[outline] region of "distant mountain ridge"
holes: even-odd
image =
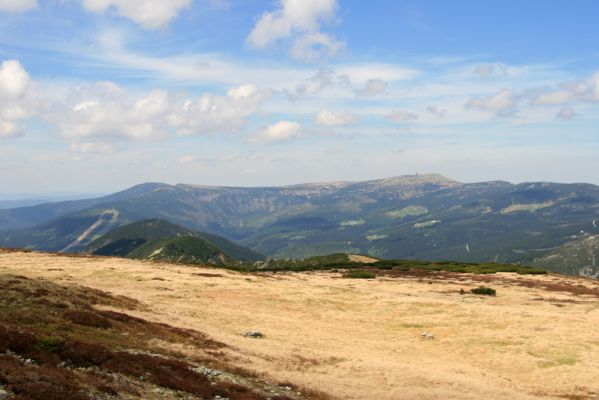
[[[566,244],[599,234],[599,187],[591,184],[563,184],[543,182],[516,184],[502,181],[462,183],[435,174],[402,176],[363,182],[342,182],[314,183],[277,187],[218,187],[180,184],[176,185],[153,183],[138,185],[127,190],[97,199],[45,204],[40,206],[0,211],[0,242],[0,246],[28,247],[59,251],[79,237],[107,210],[117,210],[118,219],[105,227],[107,231],[132,222],[154,218],[164,219],[192,230],[206,232],[223,237],[267,256],[300,258],[333,253],[364,254],[384,258],[410,258],[472,262],[535,263],[556,249],[583,248]],[[597,273],[597,267],[589,266],[569,268],[567,259],[552,264],[552,269],[569,273],[592,275]],[[88,234],[87,244],[107,232]]]

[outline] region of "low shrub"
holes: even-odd
[[[496,295],[496,290],[488,287],[482,286],[480,286],[480,287],[472,289],[471,290],[472,293],[475,294],[483,295],[494,296]]]
[[[343,277],[347,278],[360,279],[372,279],[377,278],[375,274],[371,272],[362,270],[351,270],[344,274]]]
[[[112,325],[110,321],[106,318],[93,312],[76,310],[71,310],[73,311],[68,311],[63,314],[64,318],[76,324],[90,327],[101,328],[110,328]]]
[[[22,400],[89,400],[90,398],[87,394],[85,389],[79,384],[79,380],[75,374],[67,370],[49,366],[34,368],[29,367],[13,357],[0,355],[0,382],[4,383],[6,388],[15,394],[15,399]]]
[[[38,346],[42,349],[50,352],[51,353],[57,353],[61,351],[64,347],[65,343],[63,339],[55,337],[43,337],[38,339]]]

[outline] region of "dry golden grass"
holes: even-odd
[[[597,281],[551,275],[541,276],[522,276],[507,274],[481,277],[449,274],[426,278],[414,276],[377,278],[373,280],[348,280],[335,273],[244,274],[210,269],[111,258],[73,257],[34,253],[0,252],[0,272],[43,278],[62,284],[69,283],[87,286],[137,299],[146,306],[139,311],[123,311],[147,319],[201,331],[233,348],[223,355],[239,366],[274,380],[319,390],[339,399],[500,399],[599,398],[599,302]],[[496,297],[460,295],[459,291],[479,286],[481,282],[498,290]],[[259,330],[267,336],[261,340],[246,339],[239,334],[247,330]],[[585,287],[581,294],[559,291],[563,285],[569,288]],[[422,331],[434,333],[436,340],[420,340]]]

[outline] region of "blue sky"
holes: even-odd
[[[146,181],[224,185],[275,185],[317,181],[373,179],[402,174],[437,172],[462,181],[500,180],[521,181],[599,182],[599,54],[598,1],[482,1],[236,0],[0,0],[0,193],[108,192]]]

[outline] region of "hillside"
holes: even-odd
[[[252,374],[223,359],[219,354],[226,351],[227,345],[211,338],[201,331],[178,327],[132,316],[147,307],[136,299],[70,283],[54,282],[32,276],[10,273],[0,268],[0,286],[3,296],[0,306],[0,395],[3,399],[28,400],[170,399],[183,398],[189,399],[226,398],[233,400],[295,400],[319,397],[303,395],[271,382],[255,379]],[[189,353],[184,356],[174,349],[183,345]]]
[[[19,231],[48,223],[56,218],[80,211],[92,209],[99,204],[104,204],[121,201],[131,198],[136,198],[146,193],[150,193],[155,190],[166,185],[154,183],[145,183],[114,194],[102,197],[90,199],[52,202],[30,207],[22,207],[4,210],[0,210],[0,231]]]
[[[83,251],[97,255],[126,257],[140,259],[162,260],[176,262],[223,264],[233,264],[239,262],[252,262],[260,260],[262,256],[250,250],[244,248],[223,238],[190,230],[163,220],[155,219],[150,219],[126,225],[113,230],[90,243]]]
[[[52,388],[59,398],[80,399],[72,395],[82,389],[102,399],[101,393],[117,393],[116,398],[171,399],[179,398],[284,399],[280,397],[358,400],[366,399],[529,400],[595,399],[598,394],[599,345],[595,328],[599,325],[599,284],[595,280],[557,275],[479,274],[413,269],[378,270],[374,279],[347,279],[343,270],[299,273],[265,272],[248,274],[216,269],[114,258],[15,252],[0,253],[0,284],[5,295],[0,303],[1,350],[9,337],[12,355],[0,355],[0,386],[5,390],[32,391],[42,385]],[[474,295],[470,290],[482,285],[496,289],[496,296]],[[263,339],[250,339],[241,334],[252,329],[263,333]],[[420,338],[425,331],[435,337]]]
[[[0,247],[11,247],[28,248],[47,251],[54,251],[75,252],[80,251],[90,242],[117,227],[132,222],[136,217],[131,219],[113,208],[101,209],[94,208],[89,210],[69,214],[32,228],[0,234]]]
[[[58,223],[64,218],[78,218],[89,210],[117,210],[121,218],[129,222],[152,218],[161,218],[193,230],[205,232],[231,240],[266,256],[280,258],[302,258],[333,253],[363,254],[390,259],[454,260],[464,262],[533,263],[575,239],[599,234],[599,187],[587,184],[561,184],[544,182],[516,184],[505,182],[460,183],[438,175],[413,175],[363,182],[317,183],[282,187],[242,188],[155,184],[141,185],[120,193],[99,199],[45,205],[26,209],[0,210],[0,245],[18,247],[25,245],[41,250],[61,250],[66,241],[54,245],[45,231],[46,218],[55,218],[52,223]],[[578,271],[560,263],[550,263],[549,267],[557,271],[572,273]],[[26,231],[14,232],[15,220],[19,226],[30,224]],[[72,237],[79,235],[87,229],[82,225]]]
[[[546,254],[541,257],[535,259],[531,264],[548,268],[554,270],[558,270],[570,275],[576,275],[585,276],[593,278],[599,278],[599,235],[587,235],[575,239],[563,245],[551,250]]]

